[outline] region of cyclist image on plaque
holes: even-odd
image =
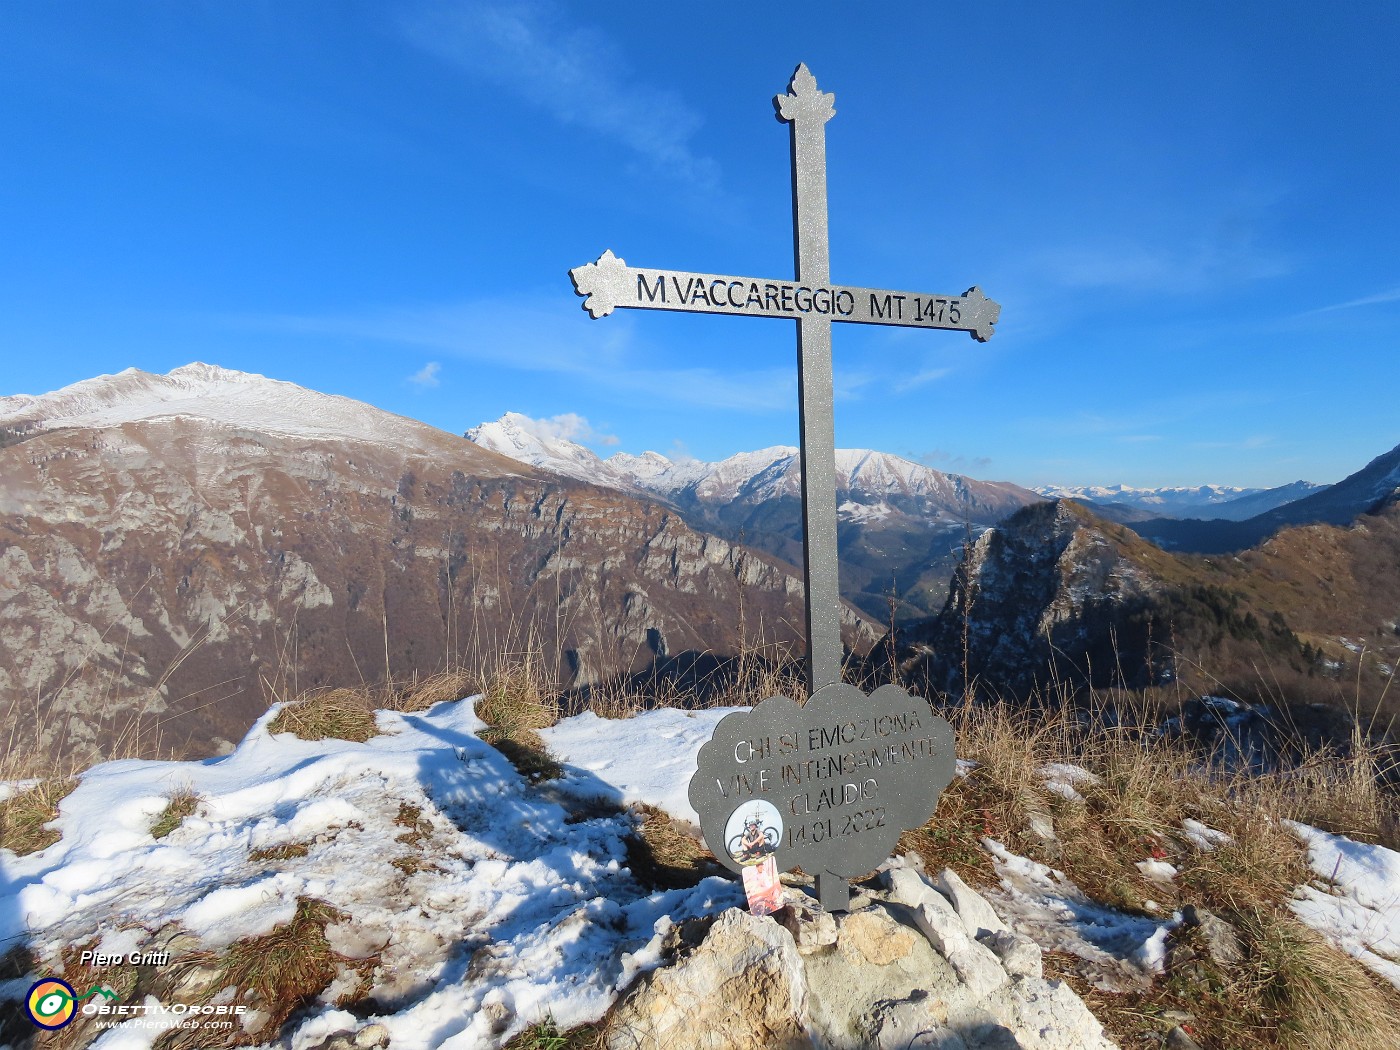
[[[726,825],[725,834],[726,848],[734,860],[743,865],[757,864],[775,853],[782,831],[782,821],[777,809],[770,803],[760,799],[740,805],[731,815]]]

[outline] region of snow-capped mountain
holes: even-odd
[[[1126,523],[1137,532],[1163,547],[1206,553],[1240,550],[1257,544],[1285,526],[1317,523],[1348,525],[1362,514],[1375,513],[1384,505],[1400,499],[1400,445],[1376,458],[1364,467],[1336,484],[1320,488],[1302,497],[1242,519],[1220,520],[1173,520],[1166,518]]]
[[[1010,483],[981,481],[932,469],[887,453],[868,450],[836,450],[836,479],[843,596],[881,621],[889,617],[888,599],[892,591],[906,606],[906,615],[935,612],[946,594],[946,582],[968,529],[978,533],[1020,508],[1039,501],[1037,494]],[[604,459],[576,442],[554,436],[542,437],[527,417],[509,412],[498,420],[472,428],[465,436],[483,447],[536,467],[590,482],[661,499],[678,509],[694,527],[755,546],[798,565],[803,559],[800,505],[800,457],[796,447],[778,446],[740,453],[718,462],[674,461],[652,450],[636,456],[621,452]]]
[[[719,462],[674,461],[652,450],[639,455],[617,453],[605,459],[579,443],[561,437],[543,437],[530,428],[531,419],[513,412],[468,430],[465,437],[481,446],[533,466],[592,483],[642,491],[672,500],[683,499],[704,503],[755,502],[800,495],[800,460],[798,448],[778,446],[737,454]],[[844,498],[841,516],[853,520],[868,520],[887,496],[918,497],[932,501],[937,516],[962,526],[969,508],[998,507],[1009,500],[1018,507],[1035,501],[1035,494],[1008,483],[982,482],[930,468],[890,454],[864,449],[837,449],[836,454],[837,490]]]
[[[518,413],[508,412],[495,422],[485,423],[466,432],[465,437],[480,447],[502,454],[520,462],[590,483],[616,488],[630,487],[593,452],[584,446],[563,437],[543,438],[527,427],[531,420]]]
[[[244,429],[301,439],[369,442],[376,444],[395,444],[419,451],[439,450],[444,438],[457,443],[450,436],[423,423],[374,408],[345,397],[324,394],[287,382],[201,363],[191,363],[161,376],[130,368],[118,374],[95,377],[40,396],[21,395],[0,398],[0,429],[16,436],[63,428],[109,430],[133,423],[193,419],[225,429]]]
[[[1200,486],[1148,488],[1123,485],[1101,486],[1048,485],[1036,487],[1035,491],[1049,499],[1066,498],[1090,502],[1119,503],[1151,509],[1163,510],[1172,507],[1196,507],[1220,504],[1262,490],[1209,484]]]

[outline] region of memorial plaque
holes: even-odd
[[[770,872],[799,866],[816,877],[821,904],[830,910],[844,910],[850,901],[846,879],[875,867],[889,854],[902,830],[924,824],[954,772],[953,732],[925,701],[889,684],[868,695],[842,682],[830,324],[839,322],[967,331],[983,343],[991,337],[1001,307],[973,287],[960,295],[894,291],[834,284],[829,276],[824,125],[835,115],[834,95],[821,91],[804,63],[795,70],[787,92],[773,99],[778,117],[791,131],[795,272],[793,280],[631,267],[611,251],[569,272],[584,309],[596,320],[622,307],[781,318],[797,321],[800,447],[804,548],[807,704],[777,695],[722,720],[701,753],[688,793],[707,843],[721,863],[743,875],[752,899],[770,901]]]
[[[771,856],[780,871],[799,866],[808,874],[848,878],[875,868],[889,855],[903,829],[925,823],[955,771],[953,732],[945,720],[933,714],[927,702],[889,684],[868,695],[845,683],[822,690],[802,706],[782,695],[767,698],[748,712],[734,712],[720,721],[699,754],[698,769],[689,786],[689,800],[699,816],[708,846],[721,862],[735,872]]]

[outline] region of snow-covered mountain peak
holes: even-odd
[[[53,430],[63,426],[102,429],[163,419],[188,418],[227,427],[308,439],[363,441],[413,447],[436,447],[448,436],[426,425],[342,396],[324,394],[260,375],[194,362],[160,376],[131,367],[119,373],[84,380],[50,393],[0,398],[0,427],[28,430]]]
[[[499,420],[483,423],[468,430],[464,437],[480,446],[528,464],[589,482],[620,487],[605,466],[602,460],[588,448],[563,436],[541,434],[534,421],[518,412],[506,412]]]
[[[619,452],[603,460],[584,446],[553,434],[525,416],[513,412],[469,430],[466,436],[480,445],[529,464],[597,484],[660,496],[671,501],[723,504],[739,499],[754,503],[782,496],[800,495],[800,459],[798,447],[780,445],[739,453],[714,463],[690,459],[675,461],[653,450],[637,455]],[[887,453],[866,449],[836,449],[835,454],[837,489],[852,496],[855,505],[877,506],[887,496],[923,498],[962,504],[986,485]],[[1014,490],[1016,506],[1033,501],[1032,493],[1009,486],[994,486],[1003,491],[997,499]],[[854,512],[842,512],[844,518],[852,518]]]

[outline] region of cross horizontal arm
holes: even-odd
[[[786,318],[821,317],[830,321],[967,331],[982,343],[990,339],[1001,308],[975,287],[960,295],[894,291],[836,285],[631,267],[608,250],[597,261],[569,271],[578,295],[587,297],[583,305],[593,318],[603,317],[619,307]]]

